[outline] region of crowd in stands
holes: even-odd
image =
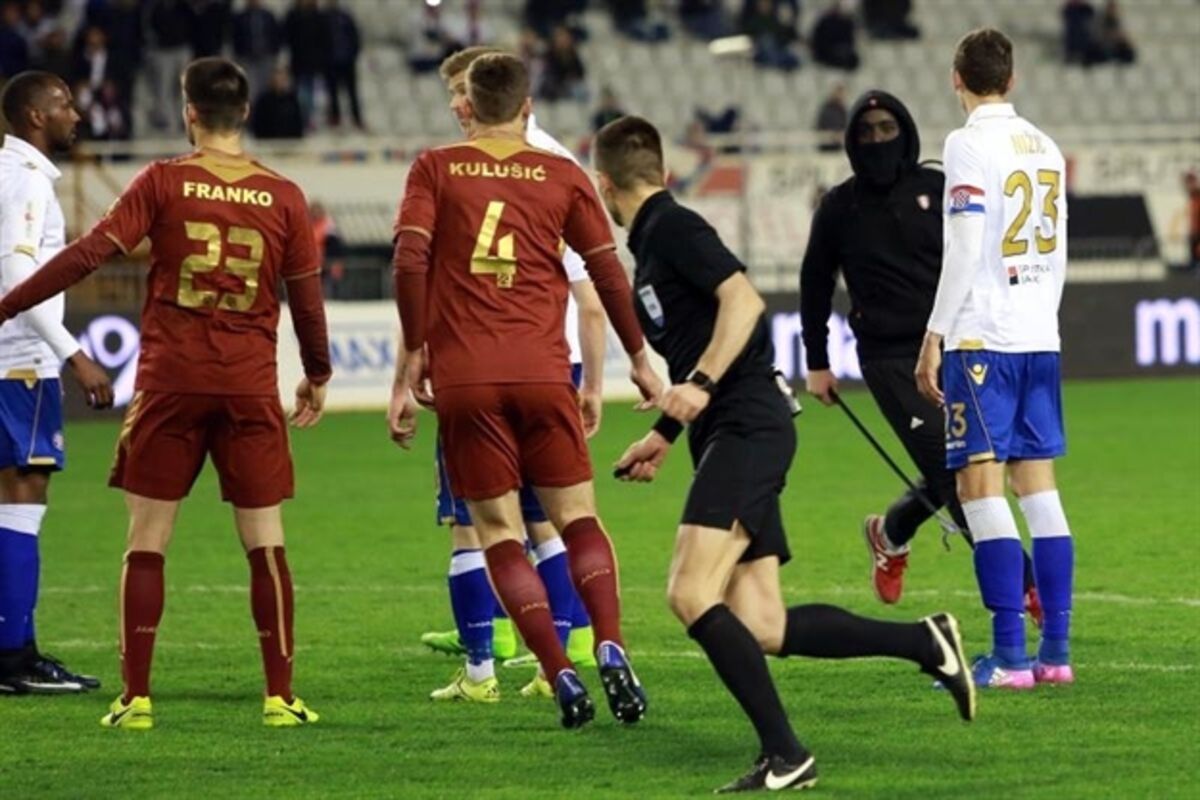
[[[1114,62],[1118,64],[1132,64],[1136,59],[1136,51],[1124,26],[1118,0],[1108,0],[1099,14],[1090,0],[1067,0],[1062,7],[1064,57],[1067,64],[1077,64],[1087,67],[1106,62]]]
[[[320,86],[326,98],[326,124],[335,128],[344,123],[343,107],[348,106],[348,119],[357,129],[365,128],[356,77],[362,41],[356,20],[334,0],[294,0],[282,18],[259,0],[187,0],[0,0],[0,82],[26,69],[42,69],[61,76],[72,89],[84,120],[81,133],[91,139],[128,139],[135,133],[132,110],[135,91],[149,91],[149,127],[160,133],[182,130],[179,81],[183,68],[193,58],[215,55],[233,55],[247,71],[253,102],[252,128],[260,136],[293,139],[316,127],[314,99]]]

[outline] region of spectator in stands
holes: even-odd
[[[555,28],[566,27],[576,36],[581,38],[586,34],[577,18],[583,13],[587,4],[586,0],[526,0],[524,14],[525,25],[533,29],[542,39],[552,39]]]
[[[1184,175],[1184,188],[1188,196],[1188,258],[1186,262],[1189,269],[1200,270],[1200,178],[1195,171],[1190,171]]]
[[[650,43],[662,42],[669,38],[669,30],[665,24],[659,20],[652,20],[648,14],[646,0],[608,0],[614,28],[626,36],[636,41]]]
[[[70,45],[65,32],[60,28],[56,28],[43,37],[40,57],[31,63],[31,68],[52,73],[60,77],[69,85],[74,73],[74,59],[70,51]]]
[[[818,134],[818,150],[825,152],[838,152],[842,150],[844,133],[848,120],[848,112],[846,104],[846,86],[840,83],[835,85],[819,110],[816,121],[815,129]]]
[[[290,65],[292,76],[300,101],[305,128],[311,127],[316,81],[327,70],[328,33],[325,28],[325,18],[317,5],[317,0],[297,0],[286,16],[285,27],[290,57]]]
[[[182,0],[148,0],[146,11],[149,45],[147,53],[147,65],[154,98],[151,115],[151,124],[159,130],[182,129],[180,77],[190,57],[191,26],[193,20],[192,7]]]
[[[116,141],[131,139],[131,127],[129,123],[129,111],[120,93],[117,83],[111,79],[105,79],[96,91],[86,84],[86,80],[80,80],[80,86],[85,89],[86,105],[79,103],[83,111],[82,115],[88,138],[95,140]]]
[[[328,37],[328,64],[326,74],[326,85],[329,98],[329,123],[333,128],[341,125],[340,91],[344,89],[348,95],[351,117],[356,128],[364,131],[357,78],[357,64],[361,49],[359,29],[353,17],[339,6],[338,0],[328,0],[325,14]]]
[[[345,246],[334,221],[322,204],[315,201],[310,205],[309,213],[319,261],[322,267],[323,294],[326,299],[341,299],[341,285],[345,278]]]
[[[1116,61],[1122,64],[1131,64],[1136,60],[1136,54],[1132,42],[1124,28],[1120,10],[1117,0],[1108,0],[1100,20],[1097,38],[1100,51],[1106,59]]]
[[[143,9],[141,0],[111,0],[105,5],[94,4],[89,7],[87,17],[90,23],[102,27],[107,37],[109,54],[111,61],[107,71],[115,82],[127,108],[131,105],[137,73],[141,66],[144,43]]]
[[[231,19],[231,0],[192,0],[194,20],[191,39],[193,56],[197,58],[221,55],[229,38]]]
[[[907,19],[912,11],[912,0],[863,0],[862,5],[863,21],[869,35],[876,39],[893,40],[915,39],[919,37],[921,31]]]
[[[303,136],[305,127],[299,98],[291,82],[288,70],[278,66],[273,73],[268,87],[258,95],[253,105],[251,116],[251,129],[255,137],[262,140],[291,139],[298,139]]]
[[[108,47],[107,36],[101,28],[92,26],[86,29],[82,35],[82,47],[76,60],[73,72],[74,79],[85,81],[93,92],[98,92],[104,82],[112,77],[109,72],[112,59]]]
[[[544,69],[540,90],[540,97],[545,100],[554,101],[565,99],[586,100],[585,68],[576,46],[575,38],[567,27],[561,26],[554,29],[549,47],[544,58]]]
[[[797,28],[798,4],[793,0],[747,0],[742,13],[742,31],[754,41],[754,62],[762,66],[790,70],[797,68],[800,64],[799,58],[790,50],[790,45],[799,38]]]
[[[20,6],[11,0],[0,5],[0,82],[29,68],[29,58],[28,45],[20,30],[22,21]]]
[[[839,69],[850,71],[856,70],[860,63],[855,44],[855,21],[849,10],[849,3],[845,0],[839,0],[818,18],[811,35],[811,47],[814,60],[821,64]]]
[[[609,86],[603,86],[600,92],[600,101],[592,117],[592,129],[594,133],[608,123],[626,115],[619,102],[613,89]]]
[[[249,84],[251,97],[257,97],[266,90],[271,83],[282,44],[282,33],[279,21],[274,13],[263,6],[262,0],[247,0],[245,7],[234,16],[232,26],[233,51],[238,62],[246,72]]]
[[[58,22],[45,14],[44,4],[38,0],[29,0],[25,6],[23,18],[18,26],[18,30],[26,42],[28,55],[31,63],[35,63],[41,58],[44,39],[51,33],[59,28]]]
[[[731,31],[722,0],[680,0],[679,10],[681,22],[690,33],[698,38],[707,41],[729,35]]]

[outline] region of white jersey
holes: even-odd
[[[53,187],[62,174],[50,160],[28,142],[7,134],[0,149],[0,297],[65,247],[64,217]],[[64,296],[60,294],[0,326],[0,378],[26,376],[32,371],[39,378],[58,378],[63,360],[80,350],[78,344],[62,325],[65,307]]]
[[[1060,348],[1058,312],[1067,266],[1067,212],[1064,158],[1054,141],[1004,103],[980,105],[969,117],[965,126],[947,136],[944,153],[946,250],[949,254],[952,220],[959,215],[983,215],[983,246],[974,265],[943,263],[943,281],[955,278],[949,271],[955,271],[970,284],[964,302],[956,309],[942,309],[947,324],[945,350],[982,349],[1003,352],[1057,352]]]
[[[550,135],[538,127],[534,116],[529,117],[526,133],[526,140],[530,145],[566,158],[578,165],[578,161],[573,154]],[[569,294],[565,319],[565,335],[570,351],[571,364],[578,364],[582,362],[582,352],[579,333],[579,316],[578,307],[573,295]],[[581,256],[564,244],[562,263],[570,284],[590,279]]]

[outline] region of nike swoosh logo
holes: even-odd
[[[938,670],[949,677],[954,677],[960,672],[961,666],[954,650],[948,642],[935,622],[929,621],[928,624],[943,654],[943,662]]]
[[[786,788],[811,766],[813,760],[810,756],[810,759],[793,771],[782,776],[777,776],[769,770],[765,779],[765,787],[770,791],[777,791]]]
[[[306,710],[297,711],[285,706],[284,709],[286,711],[298,720],[302,722],[308,722],[308,716]]]
[[[131,708],[127,708],[119,712],[112,712],[110,718],[111,724],[116,725],[131,711]]]

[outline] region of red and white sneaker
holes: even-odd
[[[871,573],[872,585],[879,600],[886,604],[894,604],[899,601],[903,588],[903,575],[906,569],[909,550],[907,546],[898,551],[891,549],[884,533],[884,518],[879,515],[869,515],[864,519],[863,532],[872,562]]]
[[[1027,591],[1025,595],[1025,612],[1028,617],[1035,625],[1039,630],[1043,628],[1044,620],[1044,610],[1040,602],[1040,598],[1036,587],[1031,586]]]

